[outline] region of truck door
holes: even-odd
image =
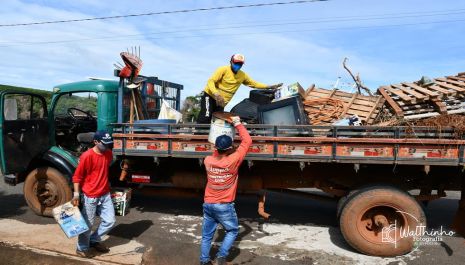
[[[49,137],[49,128],[46,102],[43,96],[30,93],[7,91],[0,92],[0,108],[2,112],[0,119],[1,124],[0,131],[1,142],[0,153],[1,168],[4,175],[19,173],[27,169],[28,165],[34,157],[50,148]]]

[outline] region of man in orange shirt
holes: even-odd
[[[239,117],[232,117],[231,122],[237,130],[241,139],[241,145],[236,149],[232,145],[233,139],[226,135],[222,135],[217,138],[215,142],[216,151],[211,156],[207,156],[204,162],[207,173],[207,184],[205,190],[203,209],[204,217],[202,229],[201,254],[200,259],[200,264],[212,264],[210,258],[209,254],[211,247],[211,242],[215,233],[218,224],[221,224],[226,231],[225,237],[217,255],[217,265],[226,264],[226,258],[238,234],[238,220],[235,209],[234,204],[237,188],[239,167],[243,161],[252,142],[251,138],[246,129],[240,121]]]

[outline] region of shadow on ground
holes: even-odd
[[[2,218],[15,217],[23,214],[28,210],[27,205],[25,201],[23,196],[19,194],[13,194],[5,195],[4,192],[0,192],[0,218]]]
[[[270,223],[276,223],[294,225],[337,226],[336,209],[336,202],[321,201],[313,200],[304,200],[300,197],[281,194],[276,192],[268,192],[266,202],[266,211],[271,214],[271,218],[267,221]],[[164,197],[155,195],[149,196],[141,194],[135,191],[131,202],[131,206],[142,212],[156,212],[175,215],[187,215],[202,216],[202,210],[203,198],[201,194],[194,194],[190,197],[177,198],[173,197]],[[257,212],[258,202],[256,195],[238,195],[235,202],[236,211],[240,220],[244,220],[252,222],[258,222],[260,218]]]
[[[130,241],[137,238],[141,235],[153,225],[153,221],[149,220],[142,220],[127,224],[118,224],[113,228],[109,234],[109,239],[104,243],[110,247],[127,244]]]

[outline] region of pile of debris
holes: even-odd
[[[309,123],[312,125],[329,125],[348,116],[352,116],[357,115],[363,124],[368,125],[373,124],[380,111],[381,107],[384,103],[384,99],[380,96],[366,96],[356,93],[350,93],[341,91],[337,89],[329,90],[315,87],[313,84],[305,93],[303,104],[308,115]]]
[[[420,80],[415,82],[408,82],[380,87],[375,95],[366,96],[359,93],[348,93],[336,89],[330,90],[321,88],[317,88],[313,85],[306,90],[302,100],[311,125],[333,125],[342,119],[357,116],[363,125],[390,126],[396,125],[437,126],[453,126],[464,129],[461,123],[465,121],[464,116],[449,114],[460,114],[465,113],[465,72],[453,76],[431,79],[424,77]],[[438,119],[427,119],[437,115]]]
[[[462,138],[465,134],[465,115],[455,114],[445,114],[437,116],[423,119],[415,120],[411,121],[402,119],[397,120],[396,123],[392,123],[391,126],[408,126],[406,127],[422,126],[434,128],[440,131],[444,128],[451,128],[454,132],[456,138]]]
[[[380,87],[374,95],[362,84],[358,75],[354,75],[349,71],[354,78],[358,89],[356,93],[345,92],[337,89],[316,88],[314,84],[305,90],[297,83],[281,88],[275,95],[259,91],[251,91],[250,98],[234,107],[232,111],[243,117],[247,117],[251,123],[290,125],[299,124],[322,125],[326,126],[339,125],[358,125],[391,126],[399,125],[412,126],[447,127],[453,127],[457,130],[465,132],[465,116],[451,114],[465,114],[465,72],[456,75],[432,79],[425,77],[415,82],[405,82]],[[362,95],[363,89],[368,95]]]
[[[377,92],[385,98],[392,116],[408,120],[419,119],[436,116],[443,114],[452,114],[465,113],[465,73],[459,73],[458,75],[430,80],[424,77],[420,81],[411,83],[404,82],[404,83],[380,87]]]

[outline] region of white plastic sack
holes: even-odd
[[[163,99],[162,104],[158,118],[159,119],[172,119],[176,120],[177,124],[182,118],[182,114],[176,110],[170,107],[168,103],[164,100]]]

